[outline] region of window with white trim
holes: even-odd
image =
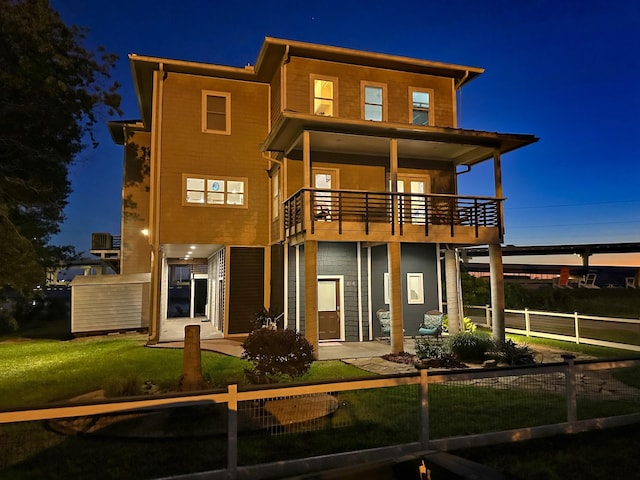
[[[202,131],[207,133],[230,134],[231,127],[230,114],[230,93],[223,92],[209,91],[204,90],[202,93]]]
[[[422,125],[426,126],[434,124],[432,116],[432,102],[433,92],[429,89],[421,89],[409,88],[410,100],[411,123],[415,125]]]
[[[207,177],[192,175],[184,175],[183,180],[185,195],[183,204],[188,205],[221,206],[246,207],[247,201],[247,178],[217,177]]]
[[[379,121],[386,121],[386,85],[382,84],[367,83],[363,82],[362,85],[362,115],[364,120]]]
[[[310,76],[311,83],[312,113],[316,115],[327,116],[337,116],[337,104],[336,100],[337,96],[337,78],[331,77],[322,77],[315,75]]]

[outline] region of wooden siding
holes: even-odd
[[[71,282],[72,292],[71,325],[73,334],[105,331],[111,331],[146,328],[148,324],[148,310],[143,304],[144,293],[148,291],[150,278],[148,274],[138,274],[134,275],[106,275],[86,277],[77,277]]]
[[[434,94],[432,101],[434,112],[434,121],[436,126],[447,127],[455,127],[455,97],[453,93],[453,80],[450,78],[395,71],[302,58],[293,57],[287,66],[286,90],[287,94],[286,102],[288,110],[311,114],[309,74],[332,76],[339,79],[338,111],[341,118],[361,119],[361,81],[387,84],[387,122],[410,123],[409,100],[409,87],[432,89]]]
[[[123,178],[121,249],[121,274],[150,273],[151,263],[149,237],[142,234],[142,229],[149,229],[149,185],[149,158],[150,136],[149,132],[128,132],[125,147],[124,173]]]
[[[207,78],[178,74],[169,74],[164,83],[164,94],[162,132],[171,132],[162,136],[160,223],[160,243],[207,243],[256,245],[268,243],[269,219],[269,179],[265,171],[269,164],[261,155],[259,146],[267,134],[269,91],[268,85],[230,80]],[[246,208],[219,206],[183,205],[183,174],[247,178],[246,194]],[[201,117],[202,90],[229,92],[231,96],[231,135],[202,133]]]
[[[231,247],[230,256],[230,264],[228,268],[229,276],[229,323],[228,334],[235,334],[248,333],[252,331],[256,315],[264,306],[264,261],[265,255],[264,248],[256,247]]]
[[[389,190],[387,180],[389,161],[387,157],[360,156],[321,152],[312,152],[313,161],[312,168],[331,168],[338,169],[339,173],[340,189],[375,191],[384,191]],[[429,175],[431,181],[430,192],[451,194],[455,193],[455,175],[453,166],[449,163],[437,161],[400,158],[398,174],[414,174]],[[288,160],[285,199],[296,193],[303,185],[302,172],[303,168],[302,161],[298,160],[299,156],[294,153]]]
[[[275,73],[271,81],[271,124],[275,123],[275,121],[282,110],[282,80],[281,71],[279,68]]]

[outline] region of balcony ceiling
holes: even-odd
[[[389,156],[390,138],[398,138],[398,153],[400,157],[447,161],[457,165],[473,165],[491,158],[496,149],[502,154],[536,142],[539,139],[532,135],[507,134],[450,128],[417,126],[404,124],[381,123],[359,120],[348,120],[335,118],[284,112],[276,122],[262,146],[263,151],[276,152],[284,157],[294,151],[302,150],[303,131],[310,131],[310,143],[312,151],[317,151],[380,156]]]

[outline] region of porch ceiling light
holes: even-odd
[[[149,235],[149,230],[146,228],[145,228],[141,230],[142,235],[147,236]]]

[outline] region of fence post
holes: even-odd
[[[572,423],[577,421],[577,412],[576,389],[576,374],[574,361],[576,357],[570,354],[563,354],[562,357],[565,363],[565,390],[567,410],[567,422]]]
[[[529,337],[530,335],[530,317],[528,308],[526,308],[524,309],[525,321],[525,326],[526,336]]]
[[[579,325],[579,316],[578,312],[574,312],[575,335],[577,344],[580,344]]]
[[[237,384],[228,385],[228,400],[227,404],[228,412],[228,453],[227,468],[230,479],[234,479],[237,477],[238,453],[238,414],[237,410],[238,406],[237,395]]]
[[[486,326],[489,328],[491,328],[491,319],[490,306],[491,305],[487,304],[485,306],[485,316]]]
[[[429,448],[429,439],[430,435],[429,428],[429,410],[428,387],[428,371],[425,367],[420,370],[420,401],[421,423],[421,434],[420,439],[422,446],[425,450]]]

